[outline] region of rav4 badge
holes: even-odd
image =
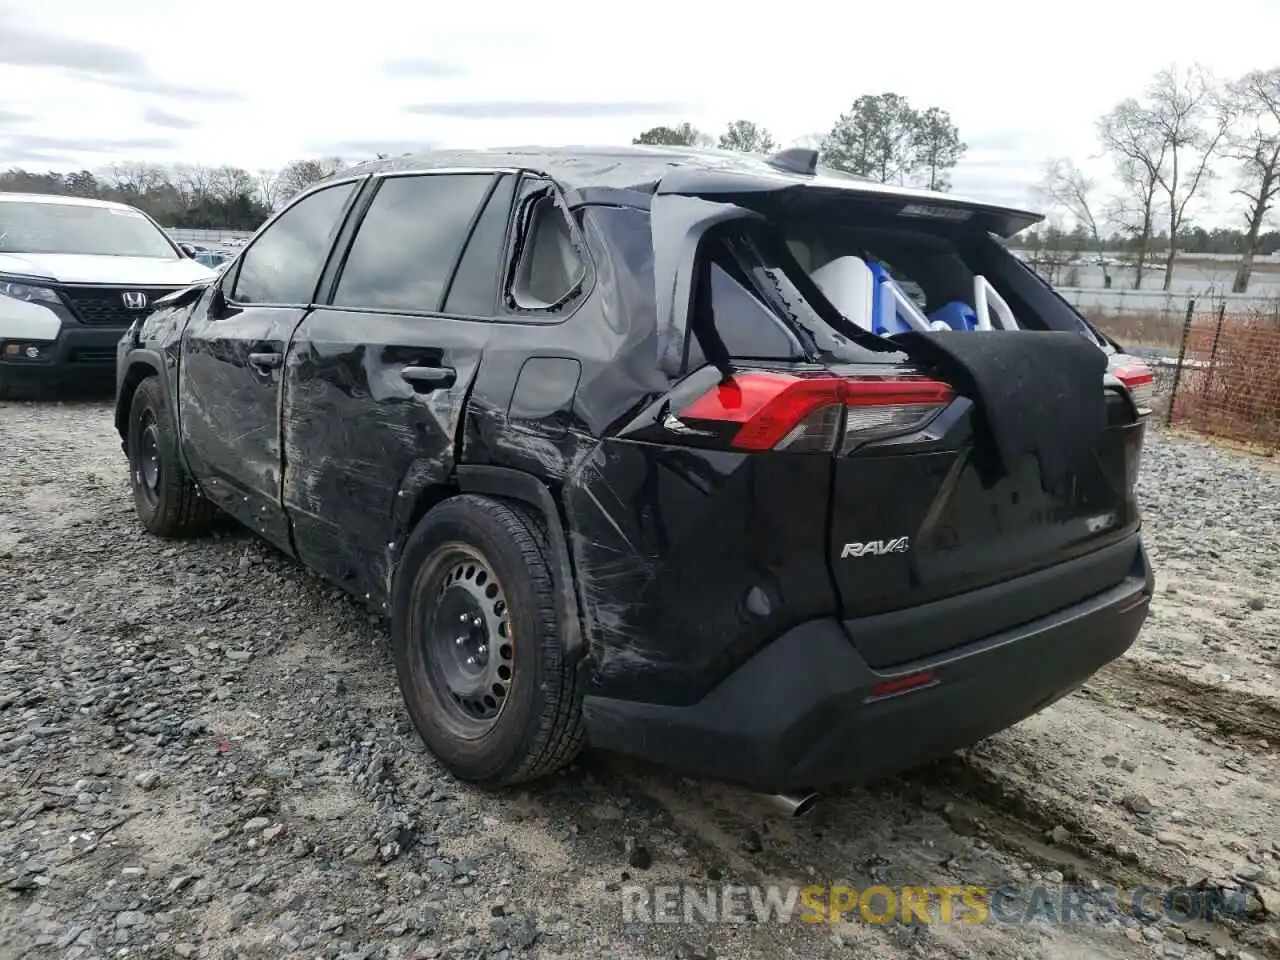
[[[842,559],[851,557],[878,556],[894,553],[906,553],[910,548],[909,537],[903,536],[887,540],[877,540],[862,542],[846,543],[843,548],[841,554]]]

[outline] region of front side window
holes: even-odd
[[[383,180],[360,226],[342,270],[333,299],[333,306],[404,312],[438,312],[444,292],[479,208],[494,179],[488,174],[442,174],[393,177]]]
[[[0,200],[0,253],[96,255],[178,259],[179,253],[161,229],[140,211],[125,207],[105,207],[73,203],[19,200]]]
[[[348,182],[321,189],[306,196],[287,209],[255,238],[243,256],[237,274],[231,299],[241,304],[307,304],[311,302],[334,238],[340,226],[347,203],[356,187],[355,183]]]

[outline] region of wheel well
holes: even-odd
[[[477,493],[518,504],[528,509],[532,509],[545,518],[546,505],[514,490],[490,489],[471,489],[471,484],[440,483],[426,486],[416,496],[412,510],[397,533],[402,542],[408,538],[426,513],[446,500],[466,492]]]
[[[128,417],[133,397],[142,381],[150,377],[158,375],[154,368],[148,363],[136,361],[129,368],[118,392],[115,413],[115,423],[117,431],[122,440],[126,439],[128,426]]]
[[[434,484],[426,487],[418,494],[415,500],[412,511],[400,535],[402,539],[407,539],[427,512],[444,501],[462,492],[457,486],[450,484]]]

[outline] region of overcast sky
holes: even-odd
[[[432,144],[456,146],[548,143],[625,143],[647,126],[687,120],[715,135],[733,118],[755,119],[784,143],[823,130],[861,93],[898,92],[918,107],[938,106],[950,111],[970,149],[954,175],[956,191],[1026,205],[1047,156],[1070,155],[1082,163],[1098,153],[1093,121],[1167,64],[1199,62],[1223,76],[1280,64],[1280,0],[1218,0],[1211,6],[1087,0],[1052,5],[1000,0],[920,0],[885,4],[881,13],[850,2],[728,5],[667,0],[620,4],[563,0],[433,3],[387,0],[332,5],[280,0],[55,0],[0,0],[0,168],[100,168],[117,159],[239,165],[254,171],[320,152],[353,157]],[[1232,186],[1225,179],[1215,189],[1220,221]]]

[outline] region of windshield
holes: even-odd
[[[179,255],[162,230],[140,212],[128,209],[32,201],[2,201],[0,205],[0,253],[59,254],[125,256],[176,259]]]

